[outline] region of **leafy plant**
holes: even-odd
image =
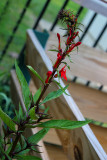
[[[44,109],[42,113],[41,113],[40,109],[42,105],[51,100],[57,98],[63,94],[64,92],[66,95],[66,90],[68,86],[67,84],[67,86],[63,88],[60,84],[59,82],[55,82],[54,78],[58,77],[63,78],[67,81],[66,72],[66,66],[68,67],[67,63],[64,62],[65,57],[69,55],[69,54],[74,48],[79,46],[82,43],[78,41],[78,42],[75,43],[74,39],[78,36],[79,32],[78,33],[77,28],[78,24],[77,19],[71,12],[66,10],[61,10],[58,16],[60,20],[61,19],[64,24],[64,21],[67,25],[67,29],[66,27],[67,32],[66,37],[67,35],[67,39],[65,43],[65,50],[63,51],[61,47],[61,41],[60,36],[61,35],[57,34],[58,40],[57,60],[53,66],[53,70],[47,72],[47,77],[45,81],[40,77],[40,76],[32,67],[28,66],[29,70],[38,78],[40,79],[43,84],[43,89],[39,88],[35,94],[34,97],[30,92],[29,87],[20,69],[17,64],[17,62],[15,62],[16,73],[20,83],[22,90],[23,99],[26,109],[26,115],[23,111],[21,106],[19,103],[19,109],[17,112],[15,109],[15,116],[13,119],[8,116],[1,108],[0,111],[0,117],[4,123],[6,125],[2,125],[3,131],[1,135],[0,142],[0,155],[3,160],[5,159],[7,160],[16,159],[21,160],[23,159],[40,160],[40,158],[32,156],[27,155],[30,151],[34,151],[37,152],[36,147],[38,142],[46,135],[50,128],[63,129],[74,129],[82,126],[90,122],[89,120],[85,121],[81,121],[59,120],[53,120],[48,113],[48,108]],[[35,128],[37,127],[42,127],[43,129],[28,138],[24,137],[24,133],[26,128]],[[41,101],[42,98],[45,92],[48,89],[49,85],[53,82],[54,82],[58,84],[60,88],[56,91],[54,91],[50,93]],[[60,70],[58,70],[59,65],[63,62],[65,66]],[[5,95],[1,94],[5,99]],[[41,121],[43,120],[47,120],[45,122]]]

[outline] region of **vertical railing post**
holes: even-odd
[[[3,50],[1,55],[0,59],[1,61],[4,55],[5,55],[7,50],[13,39],[14,35],[18,28],[20,23],[21,23],[22,20],[29,5],[32,0],[27,0],[27,1],[23,10],[22,11],[18,20],[16,23],[16,25],[14,27],[11,35],[7,41],[7,42]]]
[[[2,18],[5,13],[7,8],[9,5],[10,1],[8,0],[7,1],[1,13],[0,18],[0,22]]]
[[[34,25],[32,29],[36,29],[39,23],[39,22],[44,14],[51,0],[47,0],[44,6],[43,7],[41,12]],[[19,55],[18,61],[19,59],[20,61],[21,56],[24,52],[26,47],[26,44],[23,45],[25,46],[23,46]]]
[[[87,26],[83,34],[80,39],[80,41],[82,41],[84,37],[88,31],[88,30],[92,24],[94,20],[97,15],[97,13],[95,13]]]
[[[51,28],[50,27],[50,31],[52,31],[57,23],[58,21],[58,16],[56,16],[55,20]],[[69,1],[70,0],[66,0],[60,10],[64,9]]]
[[[107,28],[107,23],[106,23],[99,35],[97,39],[93,45],[93,47],[96,47],[104,32]]]

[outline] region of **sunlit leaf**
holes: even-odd
[[[34,107],[30,109],[29,114],[31,119],[34,120],[38,119],[39,117],[35,112],[36,106],[34,106]]]
[[[4,112],[3,111],[0,107],[0,117],[5,124],[12,130],[16,132],[16,128],[15,130],[16,125],[8,115]]]
[[[27,110],[29,106],[31,100],[30,99],[30,91],[26,80],[23,74],[17,64],[17,62],[15,62],[16,73],[21,86],[22,92],[24,103],[26,107]]]
[[[62,91],[62,89],[58,89],[57,91],[54,91],[48,94],[41,103],[41,104],[46,103],[46,102],[51,100],[57,98],[62,95],[64,91],[68,88],[68,85],[64,87]]]
[[[33,97],[34,103],[36,103],[41,93],[41,86],[36,92]]]
[[[50,120],[45,122],[44,122],[38,125],[38,127],[50,128],[63,129],[73,129],[81,127],[84,125],[85,125],[91,122],[90,120],[84,121],[78,121],[64,120]]]
[[[58,83],[55,79],[53,82],[55,82],[63,91],[63,93],[69,96],[71,96],[65,92],[63,87],[61,85],[59,81]],[[68,84],[67,86],[69,86]]]
[[[37,70],[34,70],[31,66],[27,66],[32,73],[41,80],[42,83],[45,84],[44,80],[42,79],[40,75],[35,71]]]
[[[36,144],[46,135],[49,130],[49,128],[45,128],[41,130],[35,134],[31,136],[27,139],[28,142],[32,144]]]
[[[14,157],[14,159],[17,158],[17,160],[43,160],[41,158],[34,156],[28,155],[26,156],[22,155],[18,155]]]

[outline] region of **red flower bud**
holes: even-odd
[[[77,46],[81,45],[81,42],[78,42],[74,45]]]
[[[67,66],[64,66],[59,72],[61,75],[61,79],[63,77],[67,82],[66,72],[65,67]]]
[[[77,44],[72,44],[68,50],[67,53],[71,52],[74,48],[75,47],[80,45],[82,43],[80,42],[75,43]]]
[[[48,71],[47,74],[47,80],[46,78],[45,83],[48,83],[50,76],[51,78],[52,72],[53,71]]]
[[[59,46],[58,44],[58,50],[62,49],[61,48],[60,35],[58,32],[57,34]]]

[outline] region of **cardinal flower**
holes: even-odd
[[[72,33],[70,28],[68,39],[67,37],[67,41],[66,44],[69,45],[70,45],[73,40],[77,37],[79,32],[78,31],[73,33],[73,37],[72,34],[70,33]]]
[[[61,34],[57,33],[58,41],[59,45],[58,43],[58,51],[59,51],[57,55],[57,59],[53,67],[53,68],[57,68],[58,64],[59,65],[62,58],[62,52],[60,39],[60,35]]]
[[[59,72],[60,76],[61,74],[61,79],[63,77],[67,82],[66,72],[65,67],[67,66],[64,66]]]
[[[46,78],[45,83],[48,83],[50,76],[51,78],[52,72],[53,71],[48,71],[47,74],[47,80]]]
[[[58,43],[58,50],[62,49],[61,48],[61,46],[60,35],[61,34],[57,33],[58,41],[59,45]]]
[[[67,51],[67,54],[71,52],[73,49],[81,44],[81,42],[77,42],[76,44],[72,44]]]

